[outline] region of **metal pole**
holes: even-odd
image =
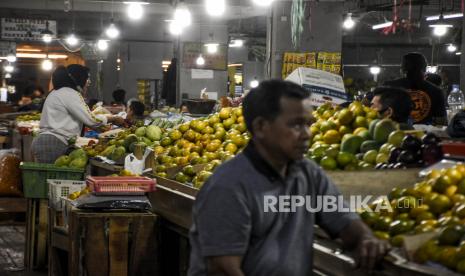
[[[463,75],[465,72],[465,28],[465,17],[463,17],[462,20],[462,40],[460,50],[461,48],[460,63],[460,86],[462,91],[465,91],[465,78]]]
[[[180,86],[181,80],[180,82],[181,68],[181,63],[182,65],[181,58],[182,58],[181,53],[181,48],[180,37],[179,35],[176,39],[175,44],[175,55],[177,63],[176,66],[176,107],[179,107],[181,104]]]

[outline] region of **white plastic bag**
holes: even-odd
[[[147,157],[150,153],[152,149],[147,148],[142,159],[137,159],[135,155],[132,153],[126,156],[124,164],[124,168],[128,171],[135,175],[141,175],[144,173],[145,167],[145,161]]]

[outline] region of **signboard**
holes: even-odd
[[[204,46],[204,44],[195,42],[185,42],[183,46],[182,67],[186,68],[197,69],[222,70],[227,70],[227,61],[228,49],[227,45],[218,45],[218,49],[216,53],[212,54],[207,52],[207,47]],[[196,61],[200,54],[202,54],[202,56],[205,60],[205,64],[201,66],[197,65]]]
[[[312,93],[311,97],[312,105],[316,106],[320,106],[328,102],[334,105],[338,105],[348,100],[348,95],[345,90],[342,76],[320,70],[309,68],[302,68],[298,68],[287,77],[286,80],[296,83],[308,90]]]
[[[41,34],[46,28],[46,23],[49,22],[49,30],[55,34],[57,33],[57,22],[53,20],[35,19],[9,18],[1,18],[0,24],[1,26],[1,39],[24,40],[42,40]]]
[[[214,78],[214,74],[213,70],[208,70],[196,69],[192,69],[191,75],[192,79],[212,79]]]

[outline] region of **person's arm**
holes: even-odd
[[[93,114],[92,114],[84,100],[81,95],[76,92],[72,93],[65,94],[66,98],[61,97],[61,99],[69,113],[76,119],[83,123],[83,124],[92,128],[98,127],[103,124],[107,124],[108,120],[103,116],[99,116],[98,120]]]
[[[208,276],[244,276],[243,270],[242,272],[241,268],[242,258],[241,256],[220,256],[216,257],[211,257],[207,259],[208,271]]]
[[[356,213],[352,212],[347,212],[337,211],[335,212],[320,212],[316,214],[317,224],[320,226],[334,238],[341,238],[346,248],[350,250],[356,250],[357,263],[359,267],[371,270],[374,266],[386,253],[389,248],[387,243],[374,237],[371,230],[367,227]],[[329,196],[339,196],[340,194],[336,186],[333,184],[322,170],[318,168],[313,176],[318,186],[318,195]],[[348,204],[344,202],[343,206],[348,208]]]
[[[372,270],[375,266],[386,254],[390,248],[388,241],[380,240],[373,236],[372,231],[360,220],[354,220],[340,232],[339,237],[343,242],[344,246],[349,250],[354,250],[356,253],[356,260],[359,267],[366,269]]]
[[[208,275],[243,275],[241,268],[242,258],[245,254],[249,245],[249,241],[252,227],[251,214],[245,196],[242,192],[240,184],[235,182],[229,175],[216,172],[207,182],[198,195],[194,204],[193,213],[194,227],[197,231],[199,250],[200,257],[205,259],[207,263]]]

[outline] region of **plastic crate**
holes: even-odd
[[[48,179],[49,193],[49,205],[59,211],[63,209],[61,198],[63,197],[67,197],[74,192],[78,192],[84,189],[86,185],[85,181],[67,180]]]
[[[146,177],[88,177],[87,182],[88,186],[93,193],[97,195],[141,195],[147,192],[151,192],[155,190],[156,180]]]
[[[52,164],[36,163],[31,163],[23,162],[19,165],[22,171],[22,176],[24,196],[27,198],[39,198],[48,199],[48,185],[47,180],[50,179],[79,180],[84,180],[85,169],[78,169],[66,168],[58,167]]]

